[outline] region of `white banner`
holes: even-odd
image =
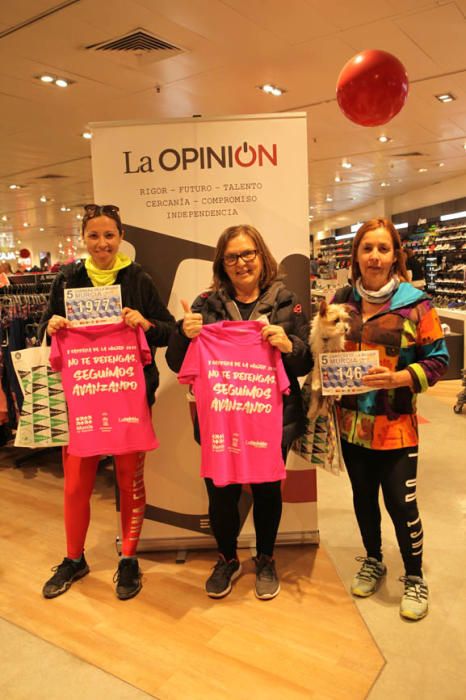
[[[287,274],[287,286],[297,292],[307,309],[309,298],[309,250],[306,116],[303,112],[208,119],[197,118],[159,123],[93,123],[92,158],[95,200],[99,204],[113,204],[119,206],[127,238],[136,248],[136,259],[151,275],[163,299],[176,319],[182,316],[181,299],[192,300],[210,285],[215,245],[221,232],[228,226],[250,223],[258,229]],[[163,350],[158,350],[156,360],[162,377],[153,416],[160,448],[146,456],[147,507],[141,549],[211,546],[205,488],[199,476],[200,450],[194,441],[185,387],[179,385],[165,363]],[[284,487],[284,507],[278,542],[318,541],[316,512],[315,471],[290,465],[290,472]],[[244,523],[240,540],[243,545],[251,545],[253,532],[250,495],[245,488],[240,507]]]

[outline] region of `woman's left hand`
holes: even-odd
[[[293,347],[292,341],[288,337],[283,328],[277,325],[266,325],[262,330],[262,337],[270,343],[273,347],[277,347],[282,353],[288,353],[292,351]]]
[[[410,374],[407,370],[393,371],[386,367],[378,366],[370,369],[367,374],[362,377],[362,383],[373,390],[386,389],[391,389],[406,386],[412,387],[412,379]]]
[[[140,325],[146,333],[152,325],[139,311],[126,307],[122,308],[122,317],[125,323],[132,328],[136,328]]]

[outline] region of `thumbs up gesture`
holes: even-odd
[[[182,329],[185,336],[191,339],[197,336],[201,331],[203,323],[202,315],[199,313],[194,313],[192,312],[188,303],[186,300],[181,300],[181,304],[183,308],[184,313],[184,317],[182,325]]]

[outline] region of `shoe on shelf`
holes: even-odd
[[[114,583],[116,583],[115,591],[117,596],[120,600],[126,600],[132,598],[138,594],[142,587],[142,576],[137,559],[133,558],[122,558],[119,563],[118,568],[113,578]]]
[[[43,585],[42,593],[45,598],[54,598],[64,593],[69,589],[73,582],[85,576],[90,570],[83,553],[80,561],[76,562],[66,556],[61,563],[51,569],[56,573]]]
[[[400,615],[404,618],[412,620],[419,620],[425,617],[428,611],[428,587],[426,582],[422,577],[409,575],[400,578],[405,587],[400,606]]]
[[[256,578],[255,591],[256,597],[262,600],[273,599],[280,591],[280,585],[273,558],[263,554],[254,558],[256,569]]]
[[[356,596],[361,597],[367,597],[373,594],[377,589],[382,578],[386,573],[387,569],[384,563],[372,557],[357,557],[356,560],[362,562],[362,566],[353,579],[351,585],[351,593]]]
[[[207,580],[205,585],[205,589],[208,596],[214,598],[221,598],[229,594],[232,588],[232,582],[241,575],[241,565],[237,558],[228,561],[220,554],[211,574]]]

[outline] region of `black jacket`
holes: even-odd
[[[288,445],[305,430],[305,414],[297,377],[306,375],[312,367],[312,361],[308,343],[309,327],[308,321],[295,294],[286,288],[281,281],[276,281],[262,293],[249,319],[253,320],[263,315],[267,316],[270,324],[281,326],[292,342],[293,348],[290,353],[282,354],[283,363],[290,381],[290,394],[284,396],[283,413],[283,432],[282,445]],[[235,303],[224,290],[217,292],[207,292],[197,297],[191,307],[193,312],[202,314],[204,325],[225,320],[241,320],[241,316]],[[170,338],[166,355],[167,364],[175,372],[179,372],[189,345],[190,341],[182,332],[182,322],[179,321],[176,330]],[[198,441],[198,427],[195,425],[195,436]]]
[[[153,326],[145,334],[154,360],[155,347],[163,347],[167,345],[171,333],[175,326],[175,320],[163,303],[151,278],[137,263],[132,263],[127,267],[122,269],[118,272],[115,283],[121,286],[122,301],[123,307],[128,307],[139,311]],[[63,267],[58,273],[51,289],[48,305],[41,318],[40,337],[44,334],[49,319],[54,315],[66,316],[64,301],[64,288],[71,288],[92,287],[92,283],[88,275],[83,261],[78,261]],[[159,374],[154,361],[144,369],[147,397],[150,406],[154,403],[156,390],[159,382]]]

